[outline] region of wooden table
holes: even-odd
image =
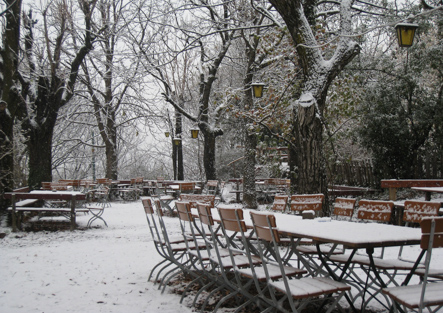
[[[11,199],[12,205],[10,209],[12,212],[12,217],[13,231],[17,231],[17,211],[24,212],[26,211],[31,212],[58,212],[64,214],[69,214],[71,225],[71,230],[76,229],[76,213],[81,212],[87,212],[90,210],[83,208],[77,208],[77,201],[82,201],[86,200],[86,195],[77,191],[58,191],[36,190],[29,193],[23,193],[21,192],[17,193],[13,192],[5,193],[4,196],[7,199]],[[24,200],[25,199],[52,200],[63,200],[70,201],[70,208],[56,208],[34,207],[16,207],[16,201]]]
[[[430,201],[431,199],[431,194],[434,193],[443,193],[443,187],[412,187],[411,189],[425,192],[425,199],[426,201]]]

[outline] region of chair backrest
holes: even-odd
[[[276,225],[275,215],[271,214],[267,214],[250,211],[251,218],[254,226],[254,230],[258,238],[265,241],[270,242],[274,242],[278,244],[280,241],[280,239]]]
[[[195,187],[195,182],[188,182],[186,183],[181,183],[179,184],[180,188],[180,192],[194,193],[192,192],[194,192],[196,188]]]
[[[150,199],[143,199],[142,202],[147,220],[148,226],[149,226],[152,238],[155,243],[162,243],[162,241],[161,230],[159,229],[154,217],[154,209],[152,205],[152,203]]]
[[[51,190],[51,182],[41,182],[41,189],[44,190]]]
[[[324,195],[322,194],[306,194],[302,195],[292,195],[291,198],[291,203],[290,205],[291,211],[304,211],[309,210],[320,211],[322,210],[322,206],[324,199]]]
[[[356,199],[352,198],[341,198],[339,197],[335,199],[334,206],[333,215],[337,216],[341,216],[352,217],[354,210]]]
[[[243,210],[240,208],[227,208],[219,207],[218,210],[222,224],[223,228],[226,230],[236,232],[246,232],[247,228],[245,223],[243,219],[244,218],[243,214]],[[241,220],[240,224],[239,225],[238,220]]]
[[[215,199],[215,195],[211,195],[193,194],[180,194],[179,199],[180,197],[180,201],[185,201],[190,203],[191,208],[197,208],[197,203],[206,203],[208,204],[212,207],[210,208],[214,207]]]
[[[150,214],[150,215],[154,214],[154,209],[152,205],[151,199],[142,199],[142,203],[144,207],[145,212],[146,214]]]
[[[422,232],[421,243],[421,249],[439,248],[443,247],[443,217],[424,217],[420,223],[421,228]],[[432,242],[430,242],[430,238],[432,238]]]
[[[419,223],[425,217],[438,216],[440,206],[440,202],[418,201],[407,200],[404,204],[404,208],[403,219],[404,222]]]
[[[359,200],[358,207],[357,218],[363,220],[368,220],[380,222],[389,222],[391,218],[392,212],[394,205],[394,201],[372,200]]]
[[[208,180],[206,184],[207,188],[207,192],[210,194],[216,194],[218,192],[218,188],[219,184],[218,180]]]
[[[284,212],[286,209],[289,197],[288,195],[275,195],[273,204],[271,208],[271,210],[276,211]]]
[[[52,190],[56,190],[63,191],[68,189],[68,183],[66,182],[52,182],[51,184],[51,188]]]
[[[194,219],[192,215],[190,206],[188,202],[178,202],[178,200],[175,204],[176,207],[178,212],[179,219],[183,220],[181,221],[192,222]]]
[[[97,184],[108,185],[110,184],[110,179],[106,178],[99,178],[96,180]]]
[[[200,221],[204,224],[209,226],[213,226],[214,224],[213,215],[212,217],[211,207],[209,204],[201,203],[197,203],[197,209]]]

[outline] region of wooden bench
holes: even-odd
[[[192,209],[193,208],[197,208],[197,203],[204,203],[208,204],[213,208],[215,204],[215,200],[216,196],[214,195],[194,194],[181,194],[179,198],[181,200],[179,201],[189,202]]]
[[[397,189],[400,188],[423,187],[443,187],[443,180],[439,179],[419,179],[403,180],[399,180],[394,179],[390,180],[381,180],[381,188],[389,188],[389,199],[393,201],[397,201]]]
[[[16,233],[17,229],[21,229],[21,217],[24,212],[33,212],[40,213],[47,212],[58,213],[69,218],[72,231],[76,228],[76,214],[84,212],[84,213],[89,212],[89,208],[76,208],[76,201],[82,201],[86,200],[86,195],[78,193],[60,193],[56,192],[38,193],[20,193],[10,192],[3,195],[4,199],[11,199],[12,206],[7,210],[12,211],[12,231]],[[68,208],[53,208],[37,207],[17,206],[17,202],[20,202],[24,200],[63,200],[70,201],[72,207]]]

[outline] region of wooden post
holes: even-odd
[[[70,229],[71,231],[75,230],[76,226],[76,215],[75,211],[76,205],[76,195],[74,195],[72,196],[71,207],[71,211],[70,215],[71,225]]]
[[[17,222],[16,211],[15,194],[12,194],[11,198],[12,206],[12,231],[15,232],[17,231]]]
[[[394,188],[390,187],[389,190],[389,199],[392,201],[396,201],[397,199],[397,188]]]

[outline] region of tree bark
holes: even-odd
[[[17,91],[14,87],[16,83],[16,74],[18,70],[18,62],[17,58],[19,50],[20,26],[21,0],[5,0],[6,6],[11,6],[6,13],[6,23],[3,34],[4,50],[1,50],[0,61],[0,91],[1,95],[0,104],[0,194],[6,191],[11,191],[14,187],[13,173],[14,169],[13,146],[14,139],[13,136],[13,122],[19,105],[19,101]],[[0,208],[4,207],[2,198],[0,200]]]

